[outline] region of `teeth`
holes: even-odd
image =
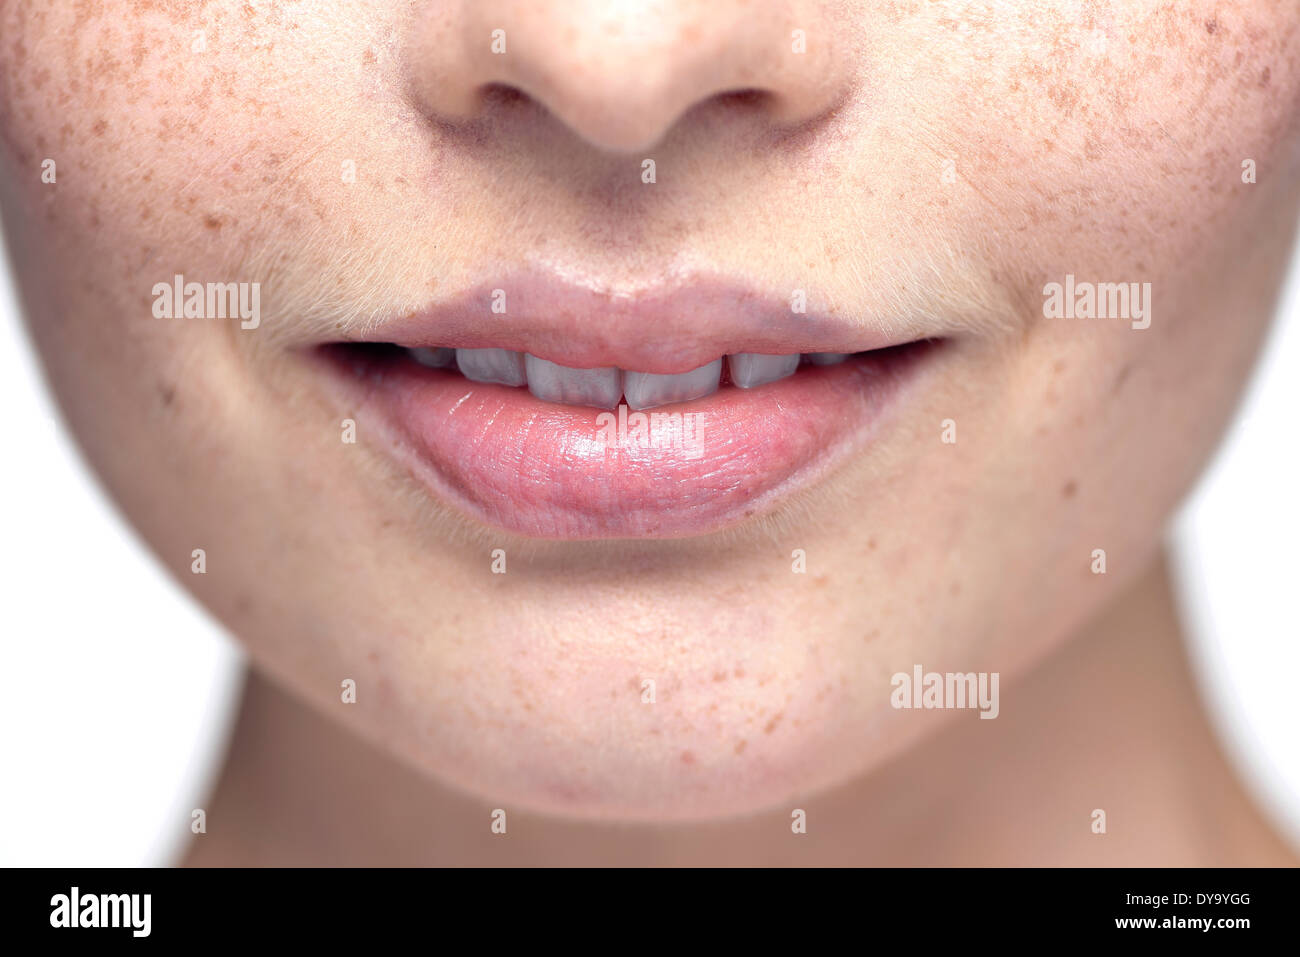
[[[616,368],[576,369],[563,366],[528,354],[524,358],[529,391],[536,397],[545,401],[610,409],[616,407],[623,392],[621,371]]]
[[[484,349],[456,349],[456,362],[462,374],[471,381],[512,386],[521,386],[526,384],[524,353],[501,349],[488,348]]]
[[[688,401],[710,395],[718,390],[722,364],[720,358],[689,372],[673,375],[664,375],[625,371],[623,388],[627,403],[632,410],[641,410],[667,404]]]
[[[850,354],[836,353],[809,353],[805,355],[809,362],[815,365],[822,366],[828,366],[837,364],[846,360]]]
[[[420,348],[407,349],[413,360],[432,368],[456,367],[471,381],[512,386],[527,386],[532,394],[543,401],[608,409],[616,407],[624,396],[630,409],[639,410],[699,399],[717,392],[723,361],[722,357],[687,373],[668,375],[626,371],[608,367],[589,369],[572,368],[520,352],[495,348],[474,349]],[[738,388],[751,389],[778,381],[795,373],[802,358],[815,366],[833,366],[851,357],[845,353],[815,353],[780,355],[753,353],[738,353],[726,356],[731,380]]]
[[[455,366],[455,350],[446,348],[426,348],[420,347],[407,350],[414,360],[422,365],[433,368],[443,368]]]
[[[800,359],[800,354],[784,355],[771,355],[747,353],[739,353],[728,357],[730,375],[733,383],[741,388],[753,388],[780,380],[793,374],[797,369]]]

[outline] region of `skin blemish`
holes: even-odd
[[[1077,491],[1077,484],[1075,480],[1071,479],[1064,486],[1062,490],[1062,498],[1069,499],[1074,497]]]
[[[1121,368],[1117,374],[1114,382],[1112,386],[1112,394],[1118,392],[1129,376],[1132,370],[1134,363],[1129,361]]]

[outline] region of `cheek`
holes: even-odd
[[[0,15],[0,88],[8,108],[0,122],[6,178],[13,202],[21,202],[52,238],[96,245],[96,259],[111,261],[114,276],[167,271],[178,265],[227,271],[272,237],[306,231],[320,212],[298,174],[320,145],[340,133],[339,102],[310,93],[303,77],[333,79],[327,62],[340,21],[318,16],[295,22],[278,15],[261,15],[250,5],[217,2],[171,19],[168,6],[110,3],[78,6],[8,5]],[[42,182],[46,167],[57,171],[57,182]]]
[[[1300,7],[1258,2],[1193,2],[1159,6],[1135,3],[1002,5],[981,17],[974,4],[952,13],[916,36],[917,48],[934,54],[911,66],[907,82],[882,89],[880,111],[907,130],[927,175],[926,192],[943,196],[943,203],[922,207],[920,227],[962,236],[962,258],[1035,297],[1045,278],[1086,269],[1115,281],[1140,276],[1152,280],[1187,269],[1188,260],[1214,244],[1228,221],[1248,215],[1252,201],[1296,178],[1300,102]],[[887,61],[882,69],[888,75],[902,68]]]
[[[960,234],[975,268],[988,268],[1013,303],[1017,321],[1007,352],[983,359],[986,379],[1003,383],[1003,407],[997,410],[999,459],[1021,470],[1015,486],[1063,487],[1065,464],[1081,472],[1077,496],[1099,526],[1108,514],[1155,531],[1215,444],[1267,325],[1295,226],[1300,150],[1300,8],[1273,3],[1189,3],[1150,9],[1146,4],[1097,4],[1079,21],[1055,22],[1051,7],[1031,25],[1008,12],[992,26],[1014,40],[982,62],[954,60],[948,70],[979,72],[980,83],[954,84],[949,130],[957,174],[944,225]],[[1148,302],[1145,330],[1121,319],[1049,318],[1045,313],[1045,285],[1138,283]],[[1061,502],[1058,521],[1045,511],[1046,528],[1070,522],[1080,506]]]

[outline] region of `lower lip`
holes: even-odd
[[[611,412],[542,402],[525,390],[470,382],[456,372],[428,369],[404,358],[377,359],[344,350],[329,352],[333,373],[357,404],[358,419],[374,423],[415,478],[479,521],[526,537],[550,539],[671,538],[709,533],[766,513],[787,497],[813,483],[876,434],[901,388],[936,344],[920,343],[861,355],[831,367],[801,366],[795,376],[751,390],[727,386],[707,398],[636,413],[625,408]]]

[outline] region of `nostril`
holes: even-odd
[[[757,15],[751,0],[713,0],[708,4],[600,4],[592,0],[571,0],[567,4],[478,1],[422,4],[408,43],[413,94],[428,117],[450,128],[490,116],[494,127],[507,117],[527,127],[544,114],[594,148],[615,153],[638,153],[660,142],[687,113],[707,122],[720,119],[737,131],[769,131],[796,126],[823,114],[850,87],[853,63],[828,21],[824,0],[785,0],[781,16]],[[794,33],[821,38],[806,46],[793,44],[787,22],[800,25]]]
[[[528,93],[516,86],[500,82],[490,82],[483,86],[480,93],[481,102],[486,106],[511,106],[526,102],[531,103],[535,102]]]
[[[738,109],[757,110],[764,110],[770,107],[773,98],[771,92],[757,88],[740,88],[733,90],[721,92],[715,96],[715,100],[725,106],[730,106]]]
[[[469,93],[460,112],[425,109],[426,118],[447,135],[460,134],[483,136],[492,128],[519,121],[527,114],[534,116],[550,115],[545,106],[523,89],[505,82],[488,82],[482,84]]]

